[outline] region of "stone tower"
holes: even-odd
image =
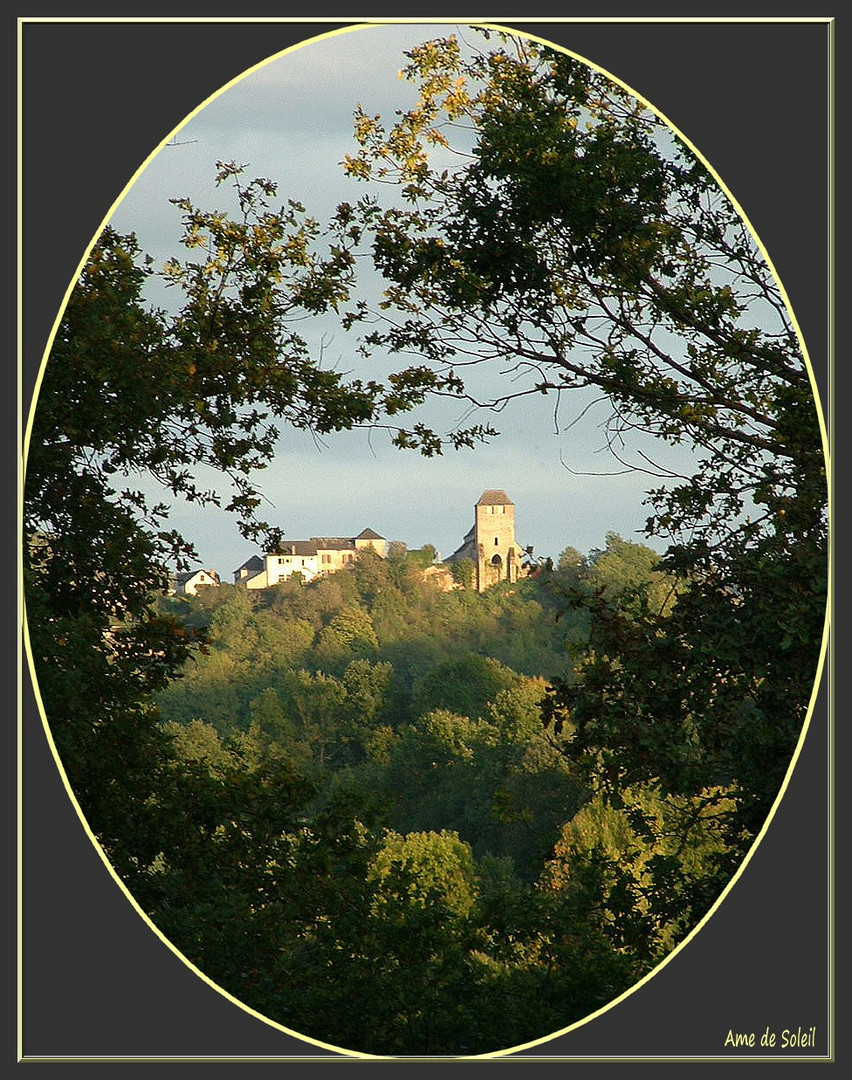
[[[479,592],[500,581],[517,582],[522,554],[517,545],[515,537],[515,506],[503,490],[485,490],[475,505],[474,541],[477,567],[476,585]]]

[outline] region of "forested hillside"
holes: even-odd
[[[138,841],[133,893],[168,939],[217,983],[269,1018],[325,1043],[373,1053],[482,1053],[526,1042],[558,1030],[610,1001],[664,955],[688,926],[683,919],[650,920],[630,892],[642,886],[648,859],[672,856],[689,881],[702,881],[725,846],[715,831],[719,800],[702,807],[664,800],[649,787],[619,810],[591,799],[568,754],[569,726],[556,734],[542,723],[542,707],[551,677],[572,681],[573,666],[588,644],[588,614],[567,599],[585,592],[616,605],[641,595],[662,609],[672,604],[671,588],[652,550],[610,534],[605,550],[584,557],[572,549],[533,577],[480,594],[468,589],[445,591],[423,576],[420,555],[397,550],[387,561],[363,552],[354,568],[304,586],[295,580],[256,594],[229,585],[161,602],[188,631],[207,639],[157,701],[167,745],[158,793],[148,801],[145,843]],[[663,844],[633,828],[639,806],[674,825]],[[690,826],[677,834],[677,817],[689,814]]]
[[[528,581],[479,593],[465,589],[444,591],[422,575],[415,552],[384,559],[368,552],[360,555],[353,572],[338,573],[305,586],[295,580],[255,594],[235,585],[203,590],[197,598],[175,599],[167,606],[190,626],[205,631],[209,644],[158,699],[161,713],[185,753],[203,741],[234,741],[260,755],[273,754],[321,786],[368,792],[382,806],[388,826],[403,831],[452,829],[472,846],[475,854],[509,855],[526,878],[534,879],[559,827],[579,806],[579,787],[542,725],[541,706],[548,677],[570,674],[569,638],[582,636],[583,616],[572,612],[557,620],[558,597],[540,582]]]

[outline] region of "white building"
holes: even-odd
[[[176,573],[174,580],[173,592],[179,595],[196,595],[199,586],[209,586],[218,587],[220,583],[218,573],[212,569]]]
[[[371,529],[366,529],[355,538],[331,537],[314,537],[308,540],[285,541],[273,552],[252,556],[234,572],[234,583],[250,589],[268,589],[298,573],[304,583],[349,567],[361,550],[371,549],[384,558],[387,553],[387,544],[385,539]]]

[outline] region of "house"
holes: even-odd
[[[383,558],[387,556],[387,541],[369,527],[355,537],[313,537],[308,540],[284,541],[275,551],[251,557],[234,572],[234,583],[250,589],[268,589],[298,573],[304,583],[349,567],[360,552],[368,549],[374,551]]]
[[[501,581],[517,582],[523,553],[515,538],[515,506],[503,490],[490,489],[483,492],[474,507],[474,524],[465,537],[461,546],[443,561],[449,564],[470,560],[475,566],[475,587],[479,593]]]
[[[197,595],[198,588],[202,586],[209,586],[218,587],[220,583],[218,573],[212,569],[180,572],[175,575],[173,581],[173,592],[179,595]]]
[[[257,555],[253,555],[234,572],[234,578],[235,584],[241,584],[254,577],[265,570],[265,564],[263,558]]]

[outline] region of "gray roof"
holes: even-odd
[[[476,546],[473,540],[473,530],[471,530],[460,547],[450,555],[443,559],[443,563],[450,563],[459,562],[465,559],[469,559],[476,563],[478,555]]]
[[[335,537],[312,537],[308,540],[284,540],[275,550],[266,553],[272,555],[283,555],[316,556],[319,551],[340,550],[355,550],[354,540],[349,538]]]
[[[382,540],[386,539],[370,528],[366,528],[354,539],[361,540]]]
[[[194,570],[179,572],[174,575],[174,579],[178,585],[187,583],[200,574],[207,574],[214,580],[218,580],[218,575],[215,570],[204,568]]]
[[[332,537],[312,537],[311,542],[314,546],[314,553],[319,550],[354,550],[354,540],[350,538]]]
[[[239,573],[242,569],[257,571],[263,570],[265,566],[263,559],[257,555],[253,555],[236,569],[235,573]]]
[[[312,556],[317,554],[317,543],[313,538],[309,540],[285,541],[271,554],[287,555]]]
[[[504,491],[497,489],[487,489],[480,497],[475,505],[514,505]]]

